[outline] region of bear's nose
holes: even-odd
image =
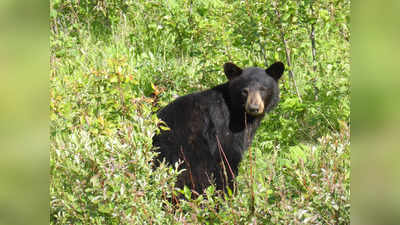
[[[247,109],[249,113],[257,113],[259,110],[259,106],[256,104],[249,104]]]

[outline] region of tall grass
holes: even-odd
[[[51,53],[50,96],[51,138],[50,161],[51,170],[50,197],[50,210],[51,224],[349,224],[350,195],[349,102],[349,54],[348,29],[349,1],[330,2],[316,1],[313,15],[308,12],[306,3],[277,4],[283,19],[282,26],[277,26],[272,3],[228,1],[70,1],[52,0],[51,5]],[[263,120],[250,149],[245,156],[236,179],[237,192],[233,194],[215,195],[215,186],[208,187],[206,196],[182,201],[173,206],[169,200],[175,192],[190,196],[190,189],[176,190],[173,184],[179,172],[176,165],[168,167],[163,164],[153,170],[152,136],[157,133],[158,120],[154,113],[177,96],[205,89],[226,81],[222,71],[223,62],[232,61],[242,66],[263,66],[276,60],[287,61],[279,27],[284,29],[292,61],[292,67],[302,99],[298,97],[286,74],[281,86],[281,101],[276,109]],[[310,23],[315,23],[317,62],[313,61],[309,31]]]

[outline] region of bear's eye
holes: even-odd
[[[241,94],[244,98],[245,97],[248,95],[248,90],[249,89],[246,88],[242,89]]]

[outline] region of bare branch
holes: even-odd
[[[302,99],[297,86],[294,78],[294,74],[291,68],[292,68],[292,65],[290,57],[290,50],[288,47],[287,41],[285,38],[285,34],[282,25],[281,21],[281,17],[280,13],[278,9],[275,1],[272,2],[272,3],[275,9],[275,13],[277,17],[278,21],[277,25],[278,25],[280,31],[281,39],[284,45],[286,57],[286,60],[289,67],[289,78],[291,79],[297,95],[300,101],[301,103],[302,101]]]
[[[317,73],[316,75],[317,70],[316,53],[315,34],[315,23],[312,23],[311,26],[310,37],[312,52],[312,56],[313,62],[312,60],[313,65],[314,79],[313,77],[312,82],[314,90],[314,96],[315,100],[318,100],[318,95],[319,91],[316,85],[317,77]],[[314,16],[314,13],[313,2],[310,3],[311,15]]]

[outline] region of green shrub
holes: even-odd
[[[264,1],[187,1],[177,0],[155,1],[130,1],[110,0],[86,1],[52,0],[50,12],[51,37],[50,110],[50,177],[50,223],[56,224],[257,224],[349,224],[350,194],[350,161],[349,138],[350,90],[349,21],[350,1],[304,1],[298,2]],[[179,172],[176,166],[152,168],[153,154],[151,140],[160,122],[154,113],[177,96],[208,88],[226,81],[222,71],[223,62],[232,61],[242,66],[264,66],[278,59],[288,64],[287,57],[292,61],[281,84],[281,101],[278,107],[265,118],[241,166],[234,193],[216,194],[213,185],[207,189],[207,196],[181,202],[173,207],[169,200],[179,192],[189,195],[190,189],[175,190],[174,181]],[[310,36],[313,26],[315,31],[314,48]],[[295,84],[290,77],[289,69],[293,72]]]

